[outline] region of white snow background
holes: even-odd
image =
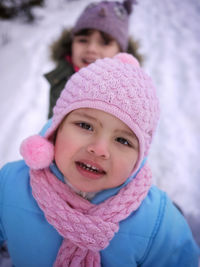
[[[152,1],[146,0],[138,0],[138,4],[135,8],[130,20],[130,34],[140,42],[140,52],[146,57],[143,66],[153,79],[159,96],[161,109],[161,117],[157,132],[155,136],[149,157],[149,162],[152,168],[155,183],[162,189],[180,206],[189,222],[196,239],[200,243],[200,165],[199,161],[200,139],[200,66],[200,4],[199,0],[156,0]],[[21,141],[28,136],[39,132],[47,120],[49,85],[42,75],[54,68],[54,64],[50,59],[49,45],[57,38],[65,27],[73,26],[77,17],[90,0],[47,0],[44,8],[33,8],[37,19],[33,24],[26,24],[21,17],[11,21],[0,21],[0,123],[1,127],[0,142],[0,168],[7,162],[20,159],[19,148]]]

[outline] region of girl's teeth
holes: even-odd
[[[89,164],[87,164],[85,165],[89,168],[93,167]]]
[[[92,60],[86,59],[83,61],[87,64],[90,64],[94,62],[96,60]]]
[[[89,164],[81,164],[82,168],[86,169],[86,170],[94,172],[98,172],[99,170],[95,167]]]
[[[100,174],[104,174],[107,172],[103,172],[105,171],[99,169],[96,167],[86,163],[78,162],[76,163],[82,168],[88,171]]]
[[[89,164],[85,164],[86,167],[89,168],[94,169],[92,170],[97,170],[97,168]]]
[[[85,166],[83,166],[83,168],[89,171],[96,172],[97,172],[97,169],[90,168]]]

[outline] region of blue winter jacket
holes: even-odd
[[[141,206],[126,219],[120,222],[120,228],[118,232],[111,241],[108,247],[101,251],[101,266],[112,267],[133,267],[137,266],[146,267],[198,267],[198,260],[199,250],[193,238],[190,230],[184,218],[171,202],[165,193],[153,185]],[[53,227],[46,220],[42,211],[38,206],[32,195],[29,176],[29,169],[25,164],[23,160],[5,165],[0,172],[0,243],[6,241],[14,267],[51,267],[55,261],[59,249],[63,239]],[[107,190],[95,196],[92,202],[96,204],[101,202],[114,193],[113,191]]]

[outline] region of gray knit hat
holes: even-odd
[[[95,2],[88,5],[82,13],[78,19],[72,32],[75,34],[81,30],[86,29],[96,29],[106,33],[113,37],[119,44],[122,51],[126,51],[128,44],[128,28],[129,16],[132,11],[132,5],[137,2],[134,0],[125,0],[121,3],[116,1],[109,1]]]

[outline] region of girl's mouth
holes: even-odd
[[[78,161],[76,163],[75,161],[78,170],[85,176],[87,176],[89,178],[97,178],[101,177],[101,176],[106,174],[106,172],[102,169],[98,167],[91,164]]]
[[[96,59],[91,59],[87,58],[89,59],[84,59],[82,60],[84,64],[88,65],[94,62]]]

